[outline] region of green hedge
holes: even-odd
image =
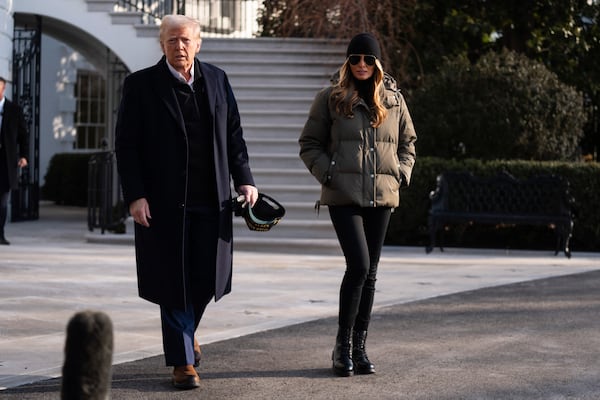
[[[470,159],[460,161],[429,157],[419,157],[415,166],[412,177],[410,187],[401,191],[401,205],[393,213],[385,244],[393,245],[426,246],[429,242],[427,221],[430,204],[429,193],[436,189],[436,176],[445,171],[468,171],[480,176],[491,176],[504,169],[517,178],[522,179],[535,175],[552,173],[561,176],[569,181],[571,193],[575,200],[575,224],[570,246],[573,251],[600,251],[600,213],[597,208],[600,203],[600,163],[547,162],[515,161],[485,161]],[[512,227],[499,227],[480,225],[467,226],[459,225],[452,227],[445,233],[445,246],[529,249],[555,249],[555,238],[553,230],[543,227],[516,226]]]
[[[45,182],[41,192],[43,199],[53,201],[57,204],[73,206],[87,206],[88,172],[88,163],[92,153],[58,153],[51,158],[47,172],[45,176]]]
[[[473,66],[466,57],[456,57],[443,63],[437,73],[426,77],[423,86],[414,92],[408,99],[411,115],[419,134],[418,148],[421,155],[450,158],[545,160],[557,160],[570,161],[579,159],[579,146],[587,116],[584,106],[584,95],[564,83],[541,63],[514,52],[503,51],[498,53],[490,52],[482,56]]]

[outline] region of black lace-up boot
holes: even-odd
[[[352,359],[350,354],[351,350],[351,343],[352,329],[343,329],[339,328],[336,339],[336,344],[332,355],[333,365],[333,369],[336,375],[345,377],[352,376],[354,368]]]
[[[369,360],[367,355],[365,346],[367,335],[367,331],[365,330],[363,331],[354,331],[352,341],[352,359],[354,363],[354,372],[358,374],[371,374],[375,373],[375,367]]]

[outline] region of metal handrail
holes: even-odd
[[[116,3],[118,11],[137,12],[141,12],[143,15],[142,23],[154,23],[166,15],[174,13],[181,14],[185,14],[185,0],[175,0],[175,5],[172,0],[118,0]]]
[[[257,20],[259,7],[263,6],[262,2],[257,0],[116,0],[117,11],[136,12],[142,13],[141,20],[142,24],[159,24],[161,19],[167,14],[183,14],[199,20],[203,34],[218,36],[226,36],[249,37],[256,36],[258,28]]]

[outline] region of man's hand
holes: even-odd
[[[257,188],[251,185],[242,185],[237,188],[237,192],[241,195],[243,195],[246,203],[247,203],[251,206],[250,207],[254,206],[254,205],[258,198],[258,192]]]
[[[141,198],[132,202],[129,207],[129,213],[133,218],[135,222],[143,226],[148,227],[150,226],[149,220],[152,218],[150,213],[149,206],[148,202],[147,202],[146,198]]]
[[[19,168],[23,168],[27,166],[28,164],[27,159],[23,157],[19,159],[17,165]]]

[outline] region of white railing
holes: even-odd
[[[158,24],[163,16],[171,13],[184,14],[199,20],[202,28],[203,37],[252,37],[256,36],[259,28],[257,20],[261,1],[257,0],[116,0],[115,11],[133,11],[142,12],[142,22],[148,24]]]

